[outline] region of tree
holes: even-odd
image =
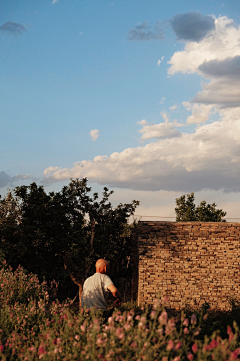
[[[94,264],[98,258],[106,258],[112,266],[112,277],[120,280],[128,268],[128,261],[130,242],[130,234],[131,228],[128,224],[128,218],[133,214],[139,202],[135,200],[128,204],[120,204],[115,208],[109,203],[109,198],[113,192],[104,187],[100,201],[97,193],[91,194],[91,189],[87,184],[87,178],[72,180],[68,186],[64,186],[60,192],[51,192],[47,194],[43,187],[33,183],[28,186],[17,187],[4,198],[0,200],[0,248],[7,261],[15,268],[20,264],[29,271],[37,274],[40,279],[50,280],[55,279],[60,283],[60,288],[64,294],[69,293],[66,286],[71,283],[65,271],[66,269],[73,280],[81,289],[83,282],[94,270]]]
[[[206,201],[202,201],[199,206],[196,206],[194,202],[195,198],[194,193],[189,194],[183,195],[176,199],[176,206],[175,210],[176,216],[176,221],[179,222],[191,221],[214,222],[224,222],[226,221],[222,218],[226,216],[226,212],[220,209],[216,209],[216,203],[208,204],[207,205]]]

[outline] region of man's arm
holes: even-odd
[[[110,284],[107,288],[112,294],[115,298],[118,298],[121,302],[121,295],[117,288],[112,284]]]

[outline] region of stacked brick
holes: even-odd
[[[169,307],[177,309],[182,308],[187,304],[192,307],[199,306],[207,301],[213,308],[225,310],[230,308],[229,302],[231,298],[240,301],[240,223],[190,222],[139,222],[133,235],[132,252],[133,279],[132,284],[132,298],[138,301],[138,304],[152,304],[156,297],[167,295],[169,299]]]

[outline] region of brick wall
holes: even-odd
[[[240,223],[188,222],[139,222],[132,237],[132,265],[133,269],[132,292],[132,299],[137,300],[139,304],[151,304],[158,294],[162,296],[167,295],[170,301],[170,307],[178,309],[187,304],[192,306],[208,302],[212,308],[229,309],[228,297],[233,297],[240,301]]]

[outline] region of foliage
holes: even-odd
[[[4,257],[15,270],[20,264],[29,271],[37,274],[42,279],[50,280],[54,279],[60,282],[60,286],[64,295],[67,287],[71,282],[63,267],[63,257],[69,257],[72,261],[74,271],[83,273],[86,278],[90,272],[94,272],[94,264],[98,258],[105,258],[114,266],[115,278],[125,275],[128,266],[129,244],[131,228],[128,224],[129,217],[134,214],[135,209],[139,203],[138,200],[128,204],[119,204],[115,209],[109,201],[109,197],[113,192],[104,187],[100,201],[97,193],[91,194],[91,189],[87,184],[87,178],[80,179],[71,180],[68,186],[64,186],[60,192],[51,192],[47,194],[43,187],[33,183],[28,186],[17,187],[4,198],[0,200],[0,259]]]
[[[40,359],[52,361],[57,360],[67,361],[76,360],[131,360],[135,361],[140,360],[152,361],[157,360],[172,360],[176,361],[185,360],[216,360],[220,361],[237,359],[240,351],[239,347],[239,333],[236,323],[234,323],[234,332],[229,325],[227,331],[227,338],[223,339],[215,332],[209,337],[200,338],[201,317],[192,313],[188,318],[182,313],[180,317],[172,316],[165,309],[163,304],[157,299],[152,309],[142,308],[140,314],[131,309],[122,312],[115,309],[113,316],[109,318],[105,325],[102,321],[101,316],[96,314],[93,310],[82,311],[77,314],[72,314],[69,310],[68,303],[62,304],[57,301],[50,301],[50,290],[45,289],[45,284],[41,285],[33,275],[27,276],[21,268],[14,272],[6,266],[0,273],[0,283],[3,288],[0,306],[0,356],[2,361],[35,360]],[[16,296],[20,290],[25,290],[25,296],[21,295],[14,302],[8,286],[12,284],[12,290]]]
[[[220,209],[216,209],[216,203],[208,204],[207,205],[206,201],[202,201],[199,206],[196,206],[194,202],[195,198],[193,191],[191,194],[183,195],[176,199],[176,206],[175,210],[176,216],[176,221],[179,222],[191,221],[214,222],[224,222],[226,221],[222,218],[226,216],[226,212]]]

